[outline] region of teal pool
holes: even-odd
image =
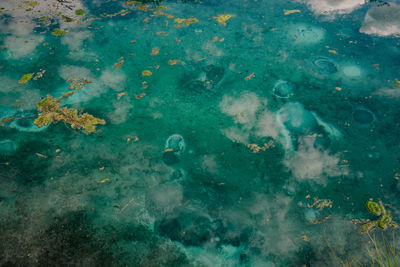
[[[297,0],[163,1],[59,0],[15,1],[0,0],[0,266],[236,266],[378,266],[389,261],[395,266],[400,266],[399,248],[400,192],[400,1],[332,0]],[[379,259],[379,252],[390,247],[389,255]]]

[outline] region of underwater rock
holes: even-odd
[[[198,80],[192,80],[185,84],[185,90],[189,91],[189,92],[197,94],[201,94],[207,91],[208,90],[206,85],[205,82]]]
[[[170,239],[174,241],[178,241],[180,240],[181,232],[181,227],[177,219],[175,218],[165,218],[167,219],[163,219],[159,224],[157,228],[158,231],[161,236],[169,237]]]
[[[294,84],[291,83],[283,80],[278,80],[275,84],[272,91],[274,96],[275,96],[278,98],[288,98],[294,95],[294,91],[295,87]]]
[[[336,64],[327,58],[323,57],[319,57],[313,60],[313,64],[317,67],[318,71],[319,72],[325,74],[332,74],[338,71]]]
[[[1,139],[0,142],[0,155],[4,156],[8,156],[14,154],[16,151],[18,147],[17,143],[15,141],[8,139]]]
[[[174,218],[166,218],[157,223],[156,224],[156,228],[160,235],[165,236],[171,239],[171,240],[180,242],[186,246],[200,246],[206,242],[210,240],[213,235],[213,223],[207,218],[203,216],[197,216],[197,217],[192,214],[182,213],[178,217]]]
[[[362,125],[368,125],[372,123],[375,119],[375,115],[369,110],[365,108],[358,108],[353,111],[353,117],[354,121]]]
[[[221,67],[213,65],[209,65],[205,67],[206,79],[209,83],[210,82],[212,86],[214,86],[218,84],[222,79],[224,75],[225,71],[225,69]]]
[[[169,165],[173,165],[179,163],[180,159],[177,156],[173,151],[167,151],[163,153],[163,160],[165,164]]]

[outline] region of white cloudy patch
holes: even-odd
[[[313,140],[309,139],[301,139],[299,147],[297,151],[290,153],[286,153],[284,161],[283,160],[284,165],[290,169],[293,175],[296,179],[301,181],[308,180],[312,180],[319,184],[326,184],[326,178],[330,176],[335,176],[340,175],[343,171],[338,164],[340,160],[338,155],[330,155],[328,151],[323,150],[315,148]]]
[[[220,108],[223,113],[229,115],[233,117],[235,122],[241,124],[245,125],[245,127],[250,128],[253,126],[256,118],[256,112],[261,106],[261,101],[255,93],[249,92],[243,92],[238,99],[231,96],[224,95],[221,103],[220,104]]]
[[[75,32],[70,32],[61,38],[61,43],[68,46],[70,50],[78,50],[81,48],[83,41],[91,37],[93,35],[88,31],[73,31]]]
[[[105,85],[117,91],[120,91],[124,89],[126,84],[126,80],[127,78],[124,72],[121,70],[117,68],[108,68],[102,72],[100,79]]]
[[[216,156],[214,155],[205,155],[202,157],[202,161],[201,163],[202,169],[206,170],[207,171],[212,174],[216,174],[218,171],[218,165],[216,161]]]
[[[19,36],[9,36],[4,40],[4,44],[7,48],[7,56],[13,59],[19,59],[27,56],[32,54],[36,49],[37,46],[44,40],[44,36],[29,34],[31,35]]]
[[[381,88],[377,90],[372,94],[380,97],[393,98],[400,98],[400,88]]]
[[[222,132],[226,137],[232,141],[237,143],[248,144],[248,141],[250,133],[248,130],[244,130],[237,127],[230,127],[222,130]]]
[[[115,124],[119,124],[125,122],[127,119],[130,111],[133,107],[130,100],[129,96],[124,96],[122,100],[113,101],[113,104],[114,110],[108,114],[108,117],[111,122]]]
[[[276,120],[276,116],[272,113],[267,110],[266,109],[259,117],[256,128],[256,133],[258,136],[267,137],[277,138],[281,131],[280,126]]]
[[[249,144],[249,137],[252,135],[260,137],[271,137],[283,142],[282,125],[276,120],[276,116],[267,108],[267,100],[259,97],[254,92],[243,92],[238,96],[224,95],[222,100],[219,106],[222,113],[231,116],[235,124],[235,125],[222,130],[223,134],[232,141],[245,144]]]
[[[345,14],[350,13],[356,9],[360,8],[364,3],[365,5],[365,0],[306,0],[302,1],[305,2],[310,8],[314,13],[324,15]]]
[[[369,9],[365,17],[359,32],[372,35],[385,36],[396,35],[400,35],[400,6],[393,3],[387,5],[375,6]]]
[[[90,70],[86,68],[78,66],[70,65],[63,65],[59,67],[59,75],[65,80],[72,79],[70,78],[79,79],[93,79],[94,77]]]

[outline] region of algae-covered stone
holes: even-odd
[[[389,227],[393,227],[394,228],[398,227],[397,223],[394,221],[390,211],[386,210],[381,200],[379,200],[379,203],[372,201],[368,201],[366,205],[367,208],[370,213],[376,216],[380,216],[379,219],[373,221],[367,220],[365,224],[362,227],[361,232],[363,233],[367,233],[373,230],[377,227],[381,228],[381,229],[385,230]]]
[[[380,216],[382,212],[380,207],[378,203],[373,201],[368,201],[366,205],[367,208],[370,213],[376,216]]]

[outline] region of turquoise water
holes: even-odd
[[[341,261],[360,262],[367,266],[372,264],[367,248],[373,248],[370,238],[360,231],[366,219],[377,220],[364,206],[368,200],[381,200],[395,221],[400,219],[400,109],[400,2],[352,0],[314,0],[148,1],[141,2],[72,0],[7,1],[1,0],[0,95],[0,266],[340,266]],[[40,113],[36,104],[49,95],[57,98],[74,90],[73,95],[60,101],[62,107],[73,108],[106,121],[90,134],[66,121],[53,122],[43,127],[35,127],[34,120]],[[385,236],[399,246],[399,231],[392,227],[382,230],[376,227],[370,235]],[[32,74],[27,81],[21,80],[24,74]],[[62,36],[56,36],[56,28],[64,31]]]

